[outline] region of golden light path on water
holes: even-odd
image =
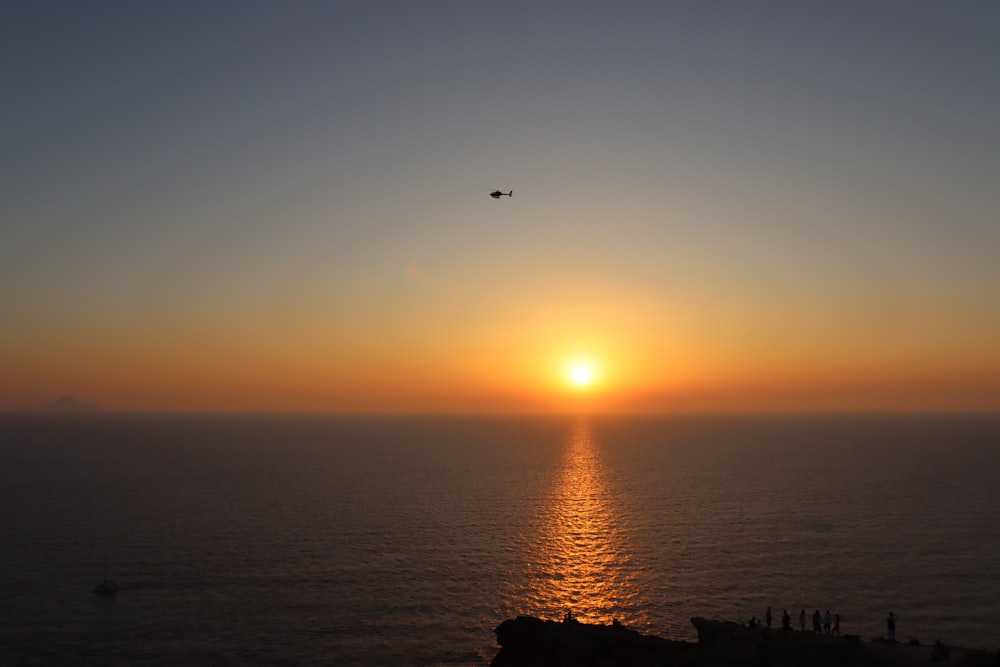
[[[531,573],[532,590],[527,591],[528,602],[533,614],[545,618],[561,618],[570,609],[576,619],[584,622],[608,624],[614,619],[629,625],[639,626],[648,624],[648,606],[641,598],[634,578],[617,503],[606,485],[598,446],[587,423],[581,421],[574,424],[566,440],[559,471],[554,480],[537,540],[537,550]]]

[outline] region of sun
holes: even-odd
[[[584,364],[574,364],[569,371],[569,379],[574,386],[582,388],[591,384],[594,377],[593,369],[589,366]]]

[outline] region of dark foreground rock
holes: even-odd
[[[610,626],[586,624],[573,621],[567,622],[544,621],[533,617],[520,616],[503,622],[496,628],[497,640],[502,649],[492,662],[490,667],[608,666],[625,665],[641,667],[659,665],[694,664],[685,662],[685,656],[696,652],[696,646],[686,642],[670,641],[615,625]]]
[[[863,641],[857,637],[836,638],[800,632],[749,628],[737,624],[697,618],[691,619],[700,637],[697,643],[667,640],[616,625],[609,626],[567,622],[546,621],[531,617],[520,616],[503,622],[496,628],[497,640],[501,648],[491,667],[671,667],[736,667],[747,666],[770,667],[890,667],[894,666],[963,667],[1000,667],[1000,654],[935,645],[899,644],[892,646],[883,641]]]

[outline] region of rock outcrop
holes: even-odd
[[[638,632],[619,625],[592,625],[574,621],[566,622],[546,621],[532,617],[521,616],[503,622],[496,628],[497,640],[502,648],[490,667],[534,667],[565,666],[588,667],[680,665],[685,663],[685,655],[696,652],[696,646],[686,642],[672,641]]]
[[[638,632],[616,624],[611,626],[566,622],[547,621],[531,617],[520,616],[503,622],[496,628],[497,640],[501,648],[490,667],[739,667],[746,666],[769,667],[915,667],[919,666],[1000,667],[1000,654],[962,649],[941,645],[898,644],[891,646],[883,640],[865,641],[853,636],[833,637],[803,632],[751,628],[733,623],[694,618],[692,622],[698,633],[698,643],[672,641]]]

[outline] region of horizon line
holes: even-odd
[[[789,409],[648,410],[601,410],[583,411],[561,410],[482,410],[476,411],[446,410],[311,410],[171,409],[121,409],[96,406],[88,410],[70,410],[62,411],[46,406],[31,406],[18,408],[0,408],[0,416],[20,415],[46,417],[157,416],[213,416],[250,417],[254,416],[295,417],[547,417],[664,417],[707,416],[715,417],[792,416],[806,417],[819,416],[1000,416],[1000,408],[913,408],[877,409],[841,408],[801,410]]]

